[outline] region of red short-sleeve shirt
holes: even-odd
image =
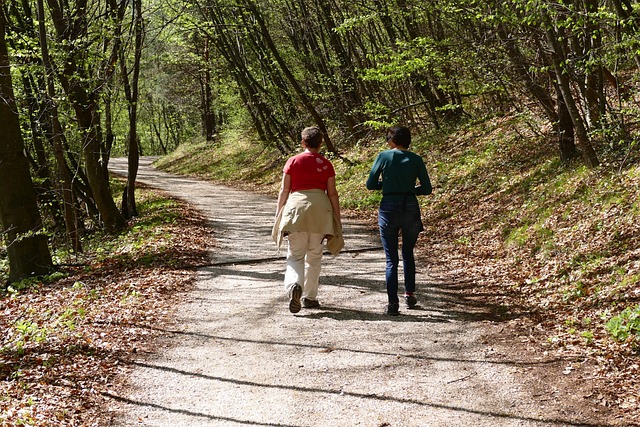
[[[288,159],[284,167],[283,172],[291,176],[291,192],[314,189],[318,189],[327,190],[327,180],[336,175],[333,166],[330,161],[323,157],[322,155],[305,151]]]

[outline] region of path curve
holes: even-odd
[[[195,290],[178,309],[175,325],[163,326],[170,342],[153,357],[136,360],[128,394],[117,399],[121,412],[113,425],[121,427],[136,426],[190,427],[209,426],[346,426],[396,427],[451,426],[601,426],[592,413],[571,405],[571,400],[551,383],[548,397],[534,394],[522,373],[548,363],[543,356],[535,362],[520,360],[501,351],[484,337],[499,326],[483,315],[483,308],[459,300],[455,289],[461,284],[430,276],[426,266],[419,266],[417,276],[420,307],[415,310],[401,310],[402,316],[390,318],[382,314],[386,295],[384,289],[384,257],[377,236],[372,236],[364,224],[345,220],[346,253],[324,257],[319,297],[322,309],[289,314],[282,284],[284,261],[279,259],[270,235],[276,199],[158,171],[151,166],[151,158],[142,158],[137,180],[187,200],[207,215],[220,247],[211,253],[211,265],[200,269]],[[126,175],[126,159],[111,159],[110,171]]]

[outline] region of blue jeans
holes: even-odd
[[[399,303],[398,292],[398,270],[399,260],[398,249],[400,232],[402,236],[402,255],[404,274],[404,282],[405,292],[415,293],[415,271],[414,248],[419,234],[423,229],[419,205],[415,196],[411,195],[402,200],[382,200],[379,209],[378,222],[382,244],[386,255],[386,285],[389,304]]]

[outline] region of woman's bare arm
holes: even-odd
[[[278,215],[286,203],[288,199],[291,187],[291,176],[287,174],[283,173],[282,181],[280,190],[278,196],[278,201],[277,205],[276,216]]]
[[[335,215],[339,220],[341,217],[340,212],[339,197],[335,182],[335,177],[330,177],[327,182],[327,194],[331,203]]]

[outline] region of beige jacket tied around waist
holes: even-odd
[[[327,249],[331,254],[336,255],[344,248],[344,242],[342,234],[342,227],[339,219],[335,217],[330,200],[324,191],[319,189],[292,192],[289,196],[285,205],[276,218],[271,235],[279,249],[285,233],[294,232],[306,232],[322,234],[327,236]]]

